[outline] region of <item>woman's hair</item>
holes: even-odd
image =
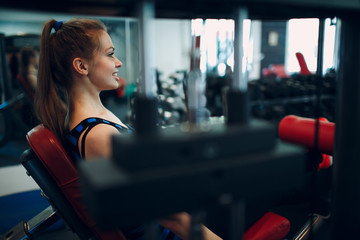
[[[38,79],[35,106],[37,116],[41,122],[53,132],[62,140],[64,140],[64,135],[69,126],[70,105],[70,101],[68,92],[73,83],[73,75],[72,62],[74,58],[78,57],[91,60],[95,52],[100,48],[100,36],[102,31],[106,31],[106,27],[101,21],[92,19],[74,19],[64,23],[51,19],[45,25],[42,32],[40,53]]]

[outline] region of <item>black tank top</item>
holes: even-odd
[[[121,133],[133,133],[134,129],[128,126],[128,128],[125,127],[110,121],[105,120],[100,118],[93,117],[91,118],[87,118],[82,121],[74,128],[68,133],[67,138],[71,149],[73,154],[76,159],[77,160],[83,158],[85,158],[85,139],[90,130],[94,127],[99,124],[106,124],[110,125],[114,127]],[[79,141],[80,137],[83,132],[84,132],[81,143],[81,152],[79,152]]]

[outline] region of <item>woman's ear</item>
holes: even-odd
[[[73,67],[78,74],[83,75],[87,75],[88,73],[88,66],[86,62],[81,58],[75,58],[73,61]]]

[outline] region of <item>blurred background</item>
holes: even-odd
[[[32,48],[39,52],[40,36],[44,22],[51,18],[64,21],[77,17],[93,17],[101,19],[106,25],[116,48],[116,55],[123,63],[120,74],[125,83],[125,87],[118,91],[102,92],[103,102],[126,123],[131,124],[133,120],[131,109],[133,95],[136,89],[139,78],[139,26],[137,18],[84,15],[73,15],[66,13],[50,13],[31,10],[0,9],[1,64],[1,99],[2,107],[0,113],[0,151],[2,155],[1,165],[5,166],[17,163],[18,153],[12,154],[16,149],[12,142],[23,142],[25,132],[37,124],[33,111],[31,91],[19,77],[21,70],[21,51],[25,48]],[[313,113],[313,105],[316,85],[312,76],[316,72],[319,20],[315,18],[297,19],[272,21],[248,20],[244,26],[244,47],[246,56],[252,116],[268,120],[277,124],[282,117],[289,114],[312,117]],[[164,126],[177,124],[186,120],[186,110],[183,87],[183,82],[189,71],[193,36],[200,36],[200,69],[206,76],[206,107],[212,116],[222,116],[222,91],[231,81],[234,59],[233,53],[234,21],[230,19],[162,19],[155,19],[154,35],[156,40],[153,47],[156,52],[155,64],[157,72],[156,91],[159,101],[160,124]],[[336,56],[338,43],[337,37],[336,19],[327,18],[325,22],[324,37],[324,50],[323,73],[325,77],[323,82],[322,115],[330,121],[334,121],[335,81]],[[301,67],[297,53],[301,55],[306,65]]]

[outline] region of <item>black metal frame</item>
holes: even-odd
[[[32,149],[28,149],[24,151],[21,157],[21,163],[27,171],[27,172],[35,181],[37,183],[58,216],[62,218],[72,230],[76,234],[78,235],[80,239],[87,240],[93,237],[92,231],[84,224],[62,192],[48,172],[44,166],[40,161]],[[29,232],[34,232],[34,229],[29,229]],[[54,223],[51,220],[48,224]]]
[[[0,237],[1,240],[14,240],[31,239],[41,232],[49,227],[60,219],[58,214],[54,210],[51,205],[29,220],[27,221],[24,220],[20,222],[11,229],[5,233]]]
[[[254,150],[250,153],[213,159],[205,163],[200,157],[189,162],[171,164],[172,158],[165,159],[167,163],[153,167],[147,167],[137,170],[120,167],[121,157],[117,155],[116,164],[114,159],[104,159],[100,161],[81,162],[79,166],[82,191],[84,195],[84,200],[97,223],[104,228],[112,228],[116,226],[124,226],[142,223],[181,211],[193,212],[199,210],[208,210],[215,206],[226,204],[224,199],[229,199],[228,204],[236,204],[243,201],[250,201],[254,199],[263,199],[275,205],[281,202],[290,202],[294,199],[309,196],[310,184],[310,177],[306,169],[306,151],[302,148],[276,141],[274,148]],[[207,142],[206,135],[192,144],[202,149]],[[161,141],[169,143],[174,139],[168,138],[154,139],[161,146]],[[156,157],[155,151],[147,155],[146,159],[150,161]],[[138,146],[143,143],[134,141],[133,144]]]
[[[360,119],[360,55],[360,32],[358,27],[360,22],[359,14],[357,17],[348,16],[341,19],[340,57],[338,75],[338,86],[339,92],[337,104],[334,156],[334,174],[333,183],[334,191],[332,229],[332,239],[348,239],[353,238],[358,235],[358,229],[357,225],[360,214],[360,188],[357,186],[360,181],[360,176],[357,170],[360,166],[359,158],[360,130],[358,123]]]

